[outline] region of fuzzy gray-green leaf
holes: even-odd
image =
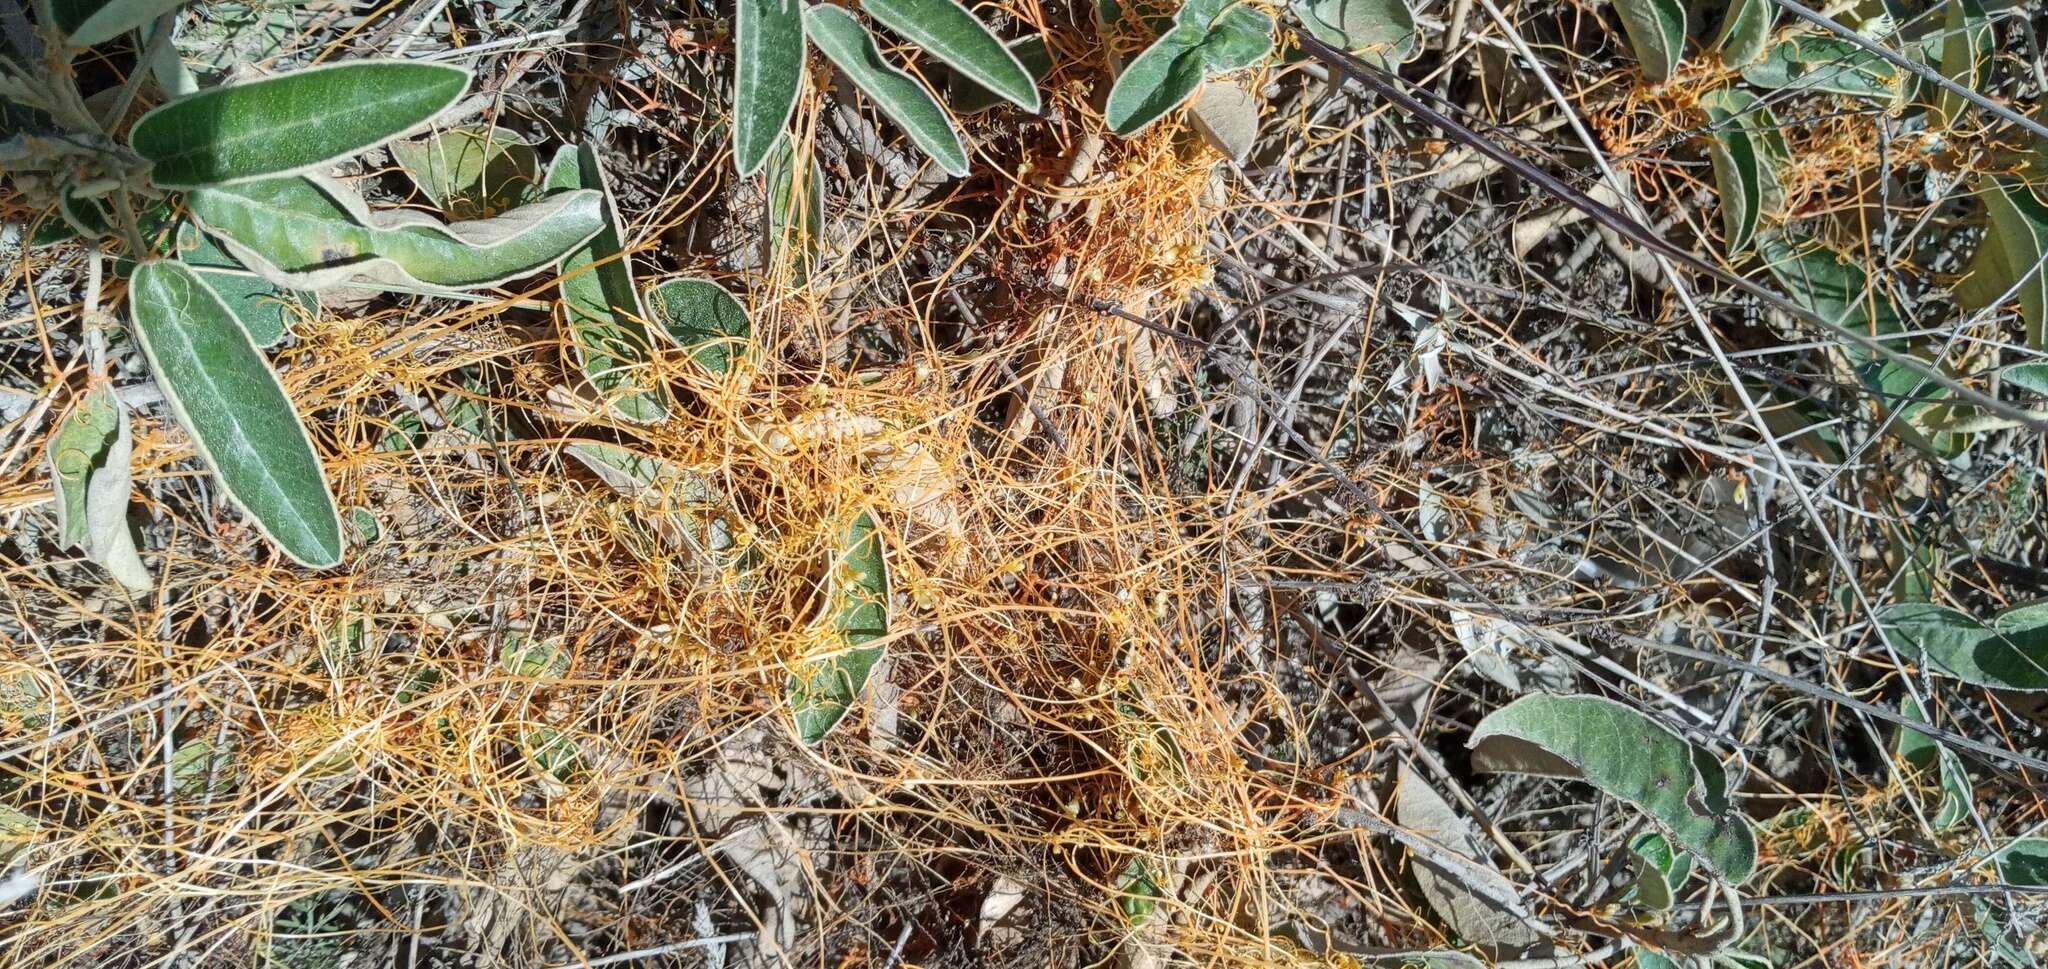
[[[2048,255],[2048,210],[2023,181],[2007,178],[1994,178],[1981,191],[1989,216],[1989,228],[1966,270],[1966,277],[1956,290],[1959,302],[1970,309],[1984,308],[2016,289],[2030,347],[2044,349],[2044,333],[2048,333],[2048,270],[2042,266]]]
[[[224,184],[314,169],[379,145],[425,123],[460,99],[471,78],[464,68],[414,61],[357,60],[305,69],[252,82],[207,89],[163,105],[136,121],[128,140],[136,153],[153,163],[151,178],[157,188],[191,188]]]
[[[540,189],[538,154],[524,139],[509,131],[489,125],[472,125],[443,130],[421,140],[396,142],[390,147],[394,158],[425,195],[448,217],[455,220],[486,218],[538,197]]]
[[[794,141],[785,139],[772,149],[766,170],[767,214],[765,257],[771,271],[786,266],[792,282],[800,284],[808,279],[823,239],[823,172],[812,153],[804,152],[800,163]]]
[[[752,175],[764,163],[773,144],[782,137],[800,92],[807,49],[804,41],[803,0],[738,0],[735,39],[737,49],[734,104],[734,157],[741,176]]]
[[[418,212],[400,210],[371,213],[359,197],[330,179],[292,176],[193,191],[186,199],[195,217],[239,261],[275,284],[312,291],[333,286],[395,286],[459,289],[492,285],[548,267],[595,235],[604,225],[602,193],[586,190],[560,192],[492,219],[446,224]]]
[[[845,8],[819,3],[804,12],[804,32],[819,49],[902,130],[919,149],[932,158],[949,174],[963,177],[968,171],[967,153],[949,116],[921,83],[883,59],[873,38]]]
[[[1710,45],[1721,54],[1724,65],[1739,67],[1758,59],[1768,44],[1777,15],[1777,6],[1769,0],[1728,0],[1717,35]]]
[[[698,362],[714,375],[723,376],[730,372],[736,359],[745,354],[751,335],[751,323],[743,305],[721,286],[709,280],[686,278],[669,280],[652,287],[648,294],[654,317],[668,337],[680,347],[690,352]]]
[[[1849,41],[1830,36],[1808,34],[1787,39],[1770,47],[1763,59],[1753,61],[1742,68],[1742,78],[1754,86],[1771,90],[1815,91],[1878,99],[1889,99],[1897,93],[1899,71],[1889,63]]]
[[[885,27],[908,40],[985,89],[998,94],[1027,111],[1038,112],[1041,102],[1033,79],[1005,44],[955,0],[865,0],[860,8]]]
[[[828,569],[824,620],[828,634],[828,655],[804,662],[787,686],[798,738],[807,745],[819,743],[841,719],[860,695],[884,648],[868,644],[887,635],[889,583],[883,547],[874,519],[864,511],[848,527]]]
[[[1396,67],[1415,50],[1420,36],[1413,12],[1406,0],[1293,0],[1291,6],[1304,27],[1317,39],[1333,47],[1350,51],[1387,71]]]
[[[162,14],[174,11],[183,6],[186,0],[51,0],[51,11],[55,25],[70,46],[87,47],[111,40],[128,31],[145,26]]]
[[[1469,740],[1476,769],[1582,779],[1597,788],[1642,810],[1673,839],[1731,884],[1740,884],[1755,868],[1757,841],[1740,811],[1728,804],[1725,777],[1718,762],[1663,726],[1631,708],[1601,697],[1536,694],[1522,697],[1483,719]]]
[[[2024,606],[2002,612],[1987,622],[1959,611],[1931,603],[1903,603],[1889,607],[1878,617],[1892,645],[1908,658],[1924,659],[1938,672],[1973,685],[2021,691],[2048,691],[2048,603]]]
[[[1171,27],[1120,71],[1104,106],[1105,119],[1116,133],[1127,138],[1141,131],[1192,96],[1206,78],[1251,65],[1271,51],[1273,23],[1270,17],[1258,9],[1229,0],[1189,0],[1176,14]]]
[[[195,272],[179,263],[157,260],[138,266],[130,282],[130,310],[134,330],[170,407],[228,493],[267,537],[296,562],[313,567],[329,567],[340,562],[343,542],[337,509],[312,443],[280,381],[227,307]]]
[[[1942,796],[1935,816],[1931,820],[1937,830],[1951,827],[1967,818],[1972,808],[1974,793],[1967,769],[1959,756],[1927,734],[1906,726],[1900,726],[1894,740],[1893,752],[1913,767],[1922,770],[1935,769]],[[1911,720],[1925,723],[1926,719],[1917,703],[1910,694],[1903,694],[1900,703],[1900,714]]]
[[[609,183],[593,144],[562,147],[549,165],[545,187],[550,191],[590,190],[601,194],[603,225],[589,241],[564,256],[558,265],[564,312],[585,377],[620,417],[641,422],[659,421],[666,413],[660,390],[648,376],[646,365],[652,350],[651,339],[643,322],[647,318],[632,277],[630,258],[624,249]]]
[[[132,493],[131,468],[132,443],[128,414],[109,386],[102,384],[83,396],[58,426],[45,451],[55,492],[59,545],[77,547],[131,590],[147,590],[154,580],[140,562],[126,516]]]
[[[1670,78],[1683,57],[1687,31],[1685,9],[1680,0],[1616,0],[1616,8],[1621,17],[1625,31],[1645,77],[1652,82],[1660,82]]]
[[[1755,100],[1745,93],[1722,88],[1702,96],[1699,103],[1707,112],[1712,123],[1710,150],[1719,195],[1728,252],[1732,254],[1747,249],[1754,237],[1768,200],[1776,193],[1776,181],[1766,152],[1747,126],[1754,117],[1746,113]]]
[[[1946,11],[1939,65],[1941,73],[1949,79],[1971,90],[1984,90],[1991,80],[1991,68],[1995,52],[1993,34],[1980,0],[1945,0]],[[1945,125],[1957,124],[1972,107],[1960,96],[1944,89],[1938,92],[1933,106],[1935,118]]]

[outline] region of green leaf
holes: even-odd
[[[1476,769],[1579,779],[1644,811],[1675,843],[1696,855],[1708,868],[1732,884],[1740,884],[1755,869],[1756,841],[1743,815],[1728,804],[1725,777],[1717,761],[1655,721],[1619,703],[1596,696],[1536,694],[1522,697],[1483,719],[1468,742]]]
[[[1750,63],[1742,69],[1743,79],[1758,87],[1773,90],[1816,91],[1868,98],[1889,99],[1897,93],[1899,72],[1893,65],[1849,41],[1836,37],[1809,34],[1786,40],[1772,46],[1764,59]]]
[[[132,442],[128,414],[111,387],[103,384],[85,394],[57,427],[45,450],[55,494],[59,546],[81,548],[90,560],[106,568],[124,586],[137,592],[151,588],[154,580],[139,559],[126,517],[132,494],[131,460]]]
[[[1670,908],[1675,897],[1681,891],[1691,872],[1692,855],[1673,846],[1665,835],[1656,831],[1645,831],[1630,840],[1630,857],[1635,876],[1631,894],[1637,904],[1660,911]]]
[[[787,264],[793,281],[800,284],[808,279],[823,239],[823,172],[812,155],[806,153],[800,165],[793,140],[784,139],[771,152],[766,171],[767,194],[766,263],[772,271]]]
[[[550,162],[545,182],[549,191],[589,190],[599,193],[603,225],[589,241],[566,255],[558,264],[563,309],[585,377],[618,415],[631,421],[654,422],[667,415],[660,388],[647,368],[653,346],[645,324],[646,315],[632,277],[630,257],[623,248],[616,208],[608,180],[593,144],[563,147]]]
[[[1769,41],[1777,16],[1777,6],[1770,0],[1728,0],[1716,38],[1709,46],[1720,52],[1724,64],[1731,67],[1740,67],[1749,64],[1762,55]]]
[[[154,109],[134,124],[129,140],[136,153],[154,163],[150,178],[158,189],[188,189],[313,170],[382,144],[427,122],[461,98],[470,81],[469,71],[451,66],[415,61],[356,60],[308,68],[256,81],[206,89]]]
[[[2048,361],[2015,364],[2001,371],[2001,376],[2004,381],[2032,393],[2048,395]]]
[[[50,6],[54,24],[63,34],[69,46],[83,48],[109,41],[128,31],[143,27],[161,15],[180,9],[186,0],[51,0]]]
[[[1410,56],[1416,48],[1419,37],[1413,11],[1406,0],[1292,0],[1291,6],[1301,23],[1315,38],[1332,47],[1349,51],[1385,70],[1391,71]]]
[[[655,518],[655,525],[664,535],[678,540],[690,553],[691,561],[722,573],[727,570],[743,574],[751,571],[760,559],[754,548],[738,548],[743,524],[724,493],[706,477],[663,460],[609,444],[594,442],[575,442],[565,450],[621,495],[641,503]]]
[[[1945,0],[1946,16],[1939,59],[1940,71],[1946,78],[1972,90],[1983,91],[1990,82],[1995,51],[1993,34],[1980,0]],[[1937,89],[1933,109],[1934,118],[1944,127],[1958,123],[1973,107],[1963,98],[1945,89]]]
[[[1846,255],[1823,246],[1806,244],[1796,238],[1774,235],[1763,240],[1762,252],[1769,270],[1786,289],[1790,300],[1834,325],[1880,339],[1902,332],[1904,326],[1891,300],[1869,281],[1869,277],[1862,267],[1851,262]],[[1872,358],[1868,351],[1853,346],[1846,351],[1863,363]]]
[[[1671,77],[1683,57],[1687,31],[1686,11],[1680,0],[1616,0],[1616,8],[1621,17],[1625,31],[1645,76],[1651,82],[1661,82]]]
[[[685,278],[665,281],[649,289],[649,302],[664,333],[714,375],[723,376],[730,372],[736,359],[751,351],[751,323],[743,306],[719,284],[710,280]]]
[[[1902,725],[1894,739],[1894,753],[1914,768],[1921,770],[1937,768],[1942,797],[1936,814],[1932,821],[1936,829],[1946,829],[1967,819],[1973,807],[1974,793],[1969,775],[1959,756],[1924,733]],[[1911,694],[1903,694],[1899,703],[1902,716],[1917,722],[1927,722],[1923,712]]]
[[[2023,181],[2007,178],[1993,178],[1982,193],[1990,218],[1989,227],[1955,292],[1959,303],[1972,310],[1990,306],[2016,288],[2030,348],[2044,349],[2044,333],[2048,333],[2048,270],[2043,270],[2043,260],[2048,257],[2048,206],[2044,206]]]
[[[2048,838],[2019,838],[2011,841],[1996,853],[1993,858],[2000,881],[2008,884],[2033,887],[2048,887]]]
[[[194,271],[176,262],[153,260],[136,268],[130,284],[130,309],[134,330],[169,405],[228,494],[247,513],[260,531],[296,562],[317,569],[339,564],[343,550],[338,510],[309,437],[280,381],[227,307]]]
[[[275,284],[310,291],[339,286],[463,289],[490,286],[549,267],[595,235],[604,225],[602,193],[582,190],[561,192],[493,219],[444,224],[422,213],[404,210],[371,213],[361,198],[331,179],[310,176],[264,180],[195,191],[186,198],[194,217],[238,260]]]
[[[198,236],[194,247],[178,254],[178,260],[190,267],[220,296],[259,348],[276,345],[296,322],[319,314],[319,303],[313,294],[280,288],[244,268],[204,235],[193,233]]]
[[[1655,950],[1643,947],[1637,947],[1634,951],[1634,964],[1637,969],[1684,969],[1679,962]]]
[[[517,134],[490,125],[473,125],[443,130],[421,140],[396,142],[390,146],[394,158],[418,187],[445,215],[457,221],[494,216],[539,196],[539,167],[537,151]]]
[[[1929,603],[1901,603],[1888,608],[1878,617],[1890,641],[1905,657],[1927,660],[1935,671],[1973,685],[2023,691],[2048,691],[2048,603],[2024,606],[2003,612],[1986,623],[1960,611]]]
[[[175,797],[196,800],[204,800],[224,795],[235,789],[238,764],[229,751],[216,751],[210,742],[202,738],[188,741],[175,749],[171,755],[172,790]]]
[[[500,649],[498,665],[513,676],[537,679],[555,679],[564,676],[570,668],[571,662],[569,655],[562,647],[562,638],[536,639],[517,632],[508,633]]]
[[[977,84],[968,75],[949,69],[946,73],[946,104],[956,116],[972,115],[985,111],[1004,101],[1003,96]],[[1006,46],[1010,53],[1025,70],[1035,85],[1050,75],[1053,65],[1050,51],[1043,35],[1034,34],[1011,42]]]
[[[817,745],[839,722],[857,699],[884,650],[882,646],[867,645],[887,635],[889,582],[883,545],[873,518],[863,510],[844,533],[840,549],[828,567],[827,598],[822,617],[829,635],[830,651],[822,657],[807,658],[789,682],[787,690],[798,738],[806,745]]]
[[[775,143],[782,138],[800,92],[807,49],[804,41],[803,0],[738,0],[735,42],[737,47],[734,112],[734,157],[741,177],[750,176],[761,167]]]
[[[589,769],[580,744],[574,736],[567,732],[551,726],[539,725],[520,731],[520,744],[526,754],[530,766],[546,780],[564,784],[575,783],[588,775]]]
[[[1368,966],[1374,969],[1486,969],[1486,964],[1474,956],[1465,953],[1447,950],[1434,951],[1418,951],[1358,956],[1351,956],[1362,966]]]
[[[955,0],[864,0],[860,8],[883,26],[912,42],[984,89],[996,93],[1030,113],[1040,110],[1040,98],[1032,77],[1004,43]]]
[[[952,121],[928,90],[911,76],[885,61],[869,33],[845,8],[820,3],[804,11],[805,35],[860,89],[875,101],[880,110],[908,135],[913,144],[936,161],[945,172],[958,177],[968,173],[968,157]]]
[[[1134,857],[1120,874],[1117,881],[1118,906],[1127,924],[1134,927],[1141,926],[1149,920],[1158,900],[1164,897],[1164,893],[1142,858]]]
[[[1709,146],[1714,168],[1727,243],[1726,251],[1732,254],[1746,249],[1753,239],[1767,204],[1779,193],[1776,177],[1770,166],[1769,157],[1748,126],[1763,119],[1759,113],[1751,113],[1756,99],[1733,89],[1720,89],[1702,96],[1699,101],[1713,125]]]
[[[1226,0],[1189,0],[1175,15],[1173,26],[1121,70],[1104,106],[1105,118],[1115,132],[1126,138],[1136,134],[1187,100],[1207,77],[1246,67],[1264,57],[1271,51],[1274,23],[1269,16],[1255,8]]]

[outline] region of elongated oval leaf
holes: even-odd
[[[1679,0],[1616,0],[1616,8],[1621,17],[1625,31],[1646,78],[1653,83],[1669,79],[1683,57],[1687,32],[1685,8]]]
[[[866,0],[860,8],[885,27],[906,38],[981,87],[998,94],[1027,111],[1036,112],[1040,107],[1040,97],[1032,78],[1008,47],[956,0]]]
[[[759,563],[758,549],[738,547],[745,524],[724,493],[709,478],[663,460],[613,445],[595,442],[576,442],[565,450],[620,494],[640,502],[656,516],[654,524],[664,536],[677,540],[691,553],[691,560],[709,571],[748,573]]]
[[[185,189],[230,183],[316,169],[378,145],[425,124],[463,96],[471,77],[466,70],[446,65],[412,61],[361,60],[305,69],[261,80],[203,90],[154,109],[133,125],[130,147],[153,164],[151,179],[158,188]]]
[[[885,61],[869,32],[844,8],[818,3],[804,12],[804,31],[811,41],[911,139],[912,143],[937,162],[944,171],[957,177],[968,173],[967,153],[950,118],[925,87],[906,73]]]
[[[1938,672],[1974,685],[2022,691],[2048,691],[2048,603],[2007,610],[1986,623],[1960,611],[1929,603],[1903,603],[1887,608],[1879,617],[1892,644],[1906,657],[1925,659]]]
[[[808,279],[823,240],[824,215],[823,172],[812,154],[806,151],[800,164],[794,141],[785,138],[771,153],[766,172],[768,216],[765,237],[765,262],[772,272],[786,266],[792,282],[800,284]]]
[[[132,494],[131,468],[132,442],[127,411],[109,385],[102,385],[87,393],[58,425],[45,450],[54,487],[59,546],[76,546],[130,590],[144,591],[153,585],[153,578],[140,561],[126,517]]]
[[[1913,767],[1921,770],[1936,769],[1942,797],[1932,822],[1937,829],[1952,827],[1968,817],[1973,805],[1974,792],[1967,770],[1959,756],[1927,734],[1902,725],[1896,734],[1893,747],[1894,753]],[[1926,718],[1910,693],[1901,696],[1900,713],[1910,720],[1924,723]]]
[[[445,224],[421,213],[402,210],[371,214],[359,196],[332,180],[310,176],[262,180],[191,192],[186,201],[197,220],[239,261],[272,282],[292,288],[314,290],[343,285],[373,287],[382,285],[460,289],[494,285],[548,267],[595,235],[604,225],[602,193],[586,190],[564,191],[492,219]]]
[[[1991,305],[2008,292],[2017,291],[2029,347],[2044,349],[2044,333],[2048,333],[2048,270],[2042,263],[2048,256],[2048,206],[2043,205],[2024,182],[2006,178],[1991,179],[1981,192],[1990,218],[1990,227],[1967,268],[1965,280],[1957,289],[1957,298],[1965,307],[1980,309]]]
[[[620,417],[641,422],[659,421],[666,413],[660,390],[648,376],[646,365],[653,347],[643,320],[647,317],[633,280],[629,255],[624,251],[609,183],[593,144],[562,147],[549,165],[545,187],[551,191],[591,190],[600,193],[603,225],[589,241],[564,256],[558,265],[564,312],[585,377]]]
[[[1203,139],[1232,162],[1240,163],[1245,159],[1257,138],[1262,100],[1242,83],[1230,81],[1217,81],[1205,84],[1189,106],[1189,120]]]
[[[649,301],[664,332],[678,346],[690,352],[697,361],[714,375],[723,376],[730,372],[735,360],[747,351],[751,334],[751,324],[743,305],[714,281],[688,278],[665,281],[649,290]]]
[[[162,14],[176,10],[187,0],[51,0],[51,11],[55,25],[63,34],[68,44],[74,47],[87,47],[111,40],[125,32],[145,26]]]
[[[1982,90],[1991,80],[1991,69],[1995,52],[1992,31],[1987,21],[1986,12],[1979,0],[1945,0],[1946,16],[1939,62],[1941,74],[1971,90]],[[1938,91],[1934,105],[1934,116],[1944,125],[1956,124],[1971,107],[1965,99],[1943,88]]]
[[[734,157],[741,177],[752,175],[766,161],[770,149],[782,137],[800,91],[807,48],[804,41],[803,0],[738,0],[735,42],[737,47],[734,114]]]
[[[470,125],[437,132],[423,140],[395,142],[391,147],[393,157],[425,195],[448,217],[455,220],[486,218],[538,197],[540,177],[537,151],[521,137],[507,130],[488,125]]]
[[[343,550],[338,510],[309,437],[281,383],[228,308],[195,272],[179,263],[157,260],[138,266],[130,282],[130,311],[135,333],[171,409],[225,489],[262,532],[294,561],[316,568],[338,565]]]
[[[1700,102],[1713,124],[1709,146],[1719,193],[1728,253],[1746,250],[1754,237],[1768,199],[1775,193],[1775,177],[1769,165],[1768,155],[1746,127],[1752,119],[1744,112],[1752,100],[1746,94],[1729,89],[1720,89],[1701,97]]]
[[[807,745],[818,743],[835,727],[859,696],[884,647],[867,645],[887,634],[889,583],[883,546],[873,518],[864,511],[849,526],[829,567],[827,600],[822,618],[826,629],[829,654],[806,662],[789,681],[788,694],[799,739]]]
[[[1777,6],[1770,0],[1731,0],[1727,5],[1716,37],[1710,46],[1720,52],[1725,65],[1739,67],[1758,59],[1767,47],[1777,15]]]
[[[1592,695],[1526,695],[1483,719],[1470,739],[1475,769],[1581,779],[1643,811],[1677,843],[1696,855],[1711,870],[1732,884],[1739,884],[1754,871],[1756,840],[1744,817],[1727,802],[1725,775],[1715,760],[1657,722],[1617,702]]]
[[[1207,63],[1200,51],[1200,35],[1177,27],[1159,38],[1123,68],[1118,75],[1105,104],[1105,119],[1115,133],[1124,137],[1134,136],[1189,99],[1207,76]]]
[[[1751,62],[1742,68],[1742,78],[1753,85],[1770,90],[1815,91],[1886,100],[1897,94],[1900,72],[1891,64],[1847,40],[1824,35],[1802,35],[1772,45],[1763,59]]]
[[[959,71],[947,71],[945,103],[956,117],[976,114],[992,108],[1003,101],[1004,97],[977,84]],[[1051,54],[1043,35],[1034,34],[1011,42],[1006,46],[1010,53],[1025,70],[1035,84],[1043,81],[1051,72],[1053,66]]]

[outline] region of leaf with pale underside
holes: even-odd
[[[1261,99],[1244,84],[1228,81],[1212,81],[1205,84],[1189,105],[1189,120],[1204,140],[1234,163],[1241,163],[1249,153],[1258,135]]]
[[[1900,72],[1892,65],[1848,40],[1824,35],[1807,34],[1787,39],[1770,46],[1762,59],[1752,61],[1742,68],[1742,78],[1752,85],[1771,90],[1828,92],[1850,96],[1887,100],[1897,94]]]
[[[1728,803],[1725,774],[1716,760],[1655,721],[1620,703],[1594,696],[1537,694],[1523,697],[1484,718],[1468,741],[1476,770],[1520,773],[1582,780],[1644,812],[1671,839],[1732,885],[1742,883],[1755,868],[1757,841],[1742,814]]]
[[[1781,194],[1770,151],[1764,146],[1762,133],[1756,126],[1767,123],[1768,116],[1757,107],[1755,98],[1735,88],[1719,89],[1701,97],[1699,102],[1712,123],[1709,145],[1719,196],[1729,254],[1748,249],[1768,206]]]
[[[847,528],[828,566],[826,601],[822,615],[824,655],[805,659],[788,683],[787,693],[798,737],[806,746],[818,744],[842,719],[860,695],[884,647],[870,644],[887,634],[889,582],[882,540],[872,516],[863,511]]]
[[[50,9],[55,26],[63,35],[68,45],[83,48],[106,42],[132,30],[148,25],[160,15],[178,10],[187,0],[51,0]]]
[[[1924,771],[1934,769],[1941,793],[1941,799],[1932,821],[1936,829],[1945,829],[1960,823],[1969,816],[1974,800],[1974,791],[1967,769],[1958,755],[1923,732],[1902,725],[1898,729],[1893,746],[1893,753],[1913,768]],[[1925,723],[1926,719],[1919,705],[1909,693],[1900,698],[1900,713],[1909,720]]]
[[[1291,6],[1304,27],[1317,39],[1330,46],[1352,52],[1385,70],[1392,70],[1413,53],[1420,37],[1413,11],[1406,0],[1292,0]]]
[[[653,344],[643,320],[647,319],[632,276],[630,255],[625,252],[610,184],[593,144],[563,147],[549,164],[545,187],[550,191],[590,190],[601,194],[602,227],[587,242],[565,255],[558,265],[563,312],[583,371],[590,384],[620,417],[639,422],[658,421],[667,414],[661,389],[650,377],[647,366]]]
[[[222,300],[188,266],[158,259],[137,267],[130,282],[130,311],[134,332],[175,417],[191,436],[200,455],[235,501],[265,536],[298,563],[316,568],[339,564],[343,546],[338,512],[313,445],[280,381]]]
[[[801,88],[807,49],[804,36],[803,0],[738,0],[735,35],[734,156],[741,177],[752,175],[764,164],[772,147],[783,137]]]
[[[424,139],[394,142],[390,147],[394,158],[416,185],[447,217],[456,220],[487,218],[536,198],[541,186],[537,151],[517,134],[489,125],[470,125],[439,131]]]
[[[766,168],[767,222],[765,237],[766,264],[773,270],[787,266],[792,282],[800,284],[808,279],[823,241],[824,220],[823,171],[810,151],[799,152],[793,140],[785,139],[772,151]]]
[[[131,469],[132,441],[127,411],[111,388],[103,385],[85,394],[59,424],[45,451],[55,492],[59,545],[81,548],[90,560],[106,568],[123,586],[136,591],[149,590],[154,581],[139,559],[128,524],[127,513],[132,493]]]
[[[452,66],[414,61],[353,60],[338,64],[313,67],[255,81],[206,89],[160,106],[136,122],[129,135],[130,148],[153,165],[150,178],[156,187],[190,189],[315,170],[379,145],[423,125],[459,100],[470,82],[469,71]]]
[[[186,200],[198,222],[237,260],[276,285],[314,291],[337,286],[455,290],[491,286],[547,268],[595,235],[604,226],[602,193],[586,190],[560,192],[492,219],[447,224],[407,209],[372,213],[360,197],[332,179],[307,176],[258,181],[193,191]]]
[[[846,9],[819,3],[804,12],[804,32],[826,57],[926,154],[950,175],[963,176],[968,172],[967,152],[949,116],[927,89],[907,73],[884,60],[872,36]]]
[[[1520,893],[1488,860],[1489,852],[1464,819],[1435,790],[1404,762],[1399,766],[1395,800],[1395,818],[1402,827],[1440,847],[1440,853],[1412,855],[1410,869],[1423,896],[1446,925],[1459,936],[1492,949],[1519,952],[1542,942],[1545,937],[1533,928],[1533,915],[1525,908],[1509,908],[1496,899],[1517,900]],[[1474,883],[1484,883],[1490,891],[1473,891]]]
[[[1973,685],[2023,691],[2048,691],[2048,604],[2021,606],[1981,621],[1969,614],[1933,603],[1900,603],[1886,609],[1878,616],[1890,642],[1904,657],[1925,660],[1937,672]]]

